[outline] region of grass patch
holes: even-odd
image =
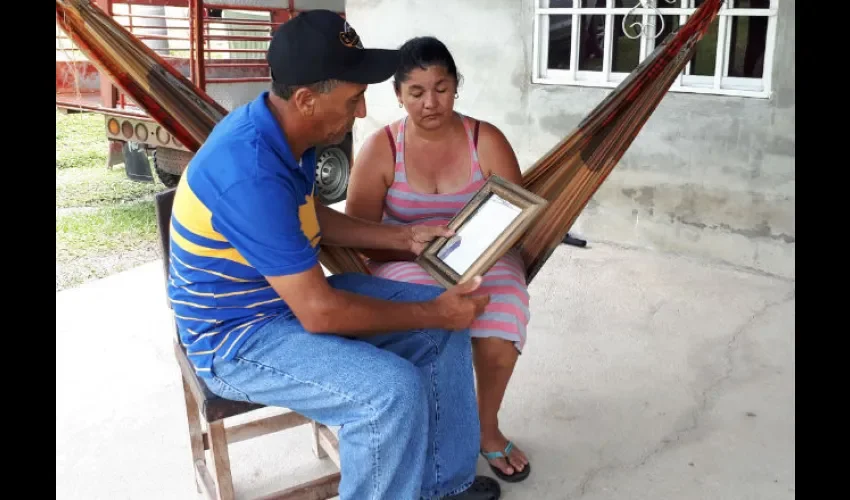
[[[147,197],[164,188],[160,183],[143,183],[130,180],[126,175],[122,165],[116,165],[111,171],[106,168],[107,151],[108,145],[103,127],[103,116],[92,113],[65,114],[56,112],[56,209],[76,207],[109,206],[116,203],[128,202]]]
[[[97,166],[104,169],[106,163],[108,142],[104,130],[104,119],[102,115],[91,113],[79,113],[67,114],[56,111],[56,170],[70,168],[89,168]]]
[[[79,168],[57,169],[56,176],[56,208],[109,206],[113,204],[130,202],[142,198],[149,198],[155,193],[163,189],[162,185],[158,183],[145,183],[133,181],[126,177],[123,166],[117,166],[112,170],[108,170],[101,164],[98,168]]]
[[[56,222],[56,234],[57,258],[62,254],[76,257],[102,251],[131,250],[143,242],[156,240],[156,225],[154,205],[152,201],[144,201],[120,206],[108,207],[87,211],[74,211],[70,213],[57,215]]]
[[[103,127],[103,116],[92,113],[66,114],[56,111],[56,286],[57,291],[116,273],[159,258],[153,194],[165,188],[157,179],[154,183],[135,182],[127,178],[122,164],[110,170],[106,168],[108,142]]]
[[[118,272],[155,259],[159,258],[154,205],[152,201],[142,201],[129,204],[58,213],[56,219],[56,261],[57,291]]]

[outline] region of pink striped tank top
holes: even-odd
[[[486,180],[480,167],[477,148],[477,141],[479,122],[460,114],[466,133],[471,166],[468,183],[461,189],[453,193],[427,194],[415,191],[407,182],[405,163],[404,133],[407,117],[400,122],[397,134],[393,137],[389,125],[385,127],[395,156],[394,179],[385,198],[383,222],[390,224],[420,224],[435,225],[446,224],[474,195]],[[497,337],[514,342],[517,349],[521,352],[526,340],[526,329],[530,316],[524,269],[521,258],[516,251],[510,251],[485,274],[478,292],[491,294],[491,300],[485,311],[472,325],[470,330],[472,337]],[[401,261],[388,263],[368,262],[373,275],[393,280],[440,286],[427,272],[414,262]]]

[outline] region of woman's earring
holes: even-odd
[[[459,98],[459,94],[456,92],[454,96],[455,99],[458,99]]]
[[[403,106],[403,105],[400,101],[399,103],[399,108],[402,108]]]

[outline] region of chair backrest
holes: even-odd
[[[166,292],[166,299],[169,309],[173,309],[167,295],[168,285],[170,277],[170,230],[172,209],[176,188],[171,188],[155,194],[155,209],[160,248],[163,257],[164,277]],[[183,354],[178,357],[178,364],[180,364],[187,381],[191,387],[197,401],[205,401],[206,397],[200,397],[206,393],[204,383],[198,379],[197,374],[189,367],[190,363],[186,355],[186,349],[182,344],[176,319],[173,315],[175,347]]]
[[[156,217],[160,247],[162,254],[164,275],[166,290],[168,285],[170,264],[170,222],[175,192],[177,188],[172,188],[155,194],[155,207]]]

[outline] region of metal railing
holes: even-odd
[[[282,2],[286,7],[277,8],[246,5],[226,5],[220,2],[207,6],[203,0],[164,0],[160,2],[153,0],[132,1],[94,0],[97,4],[130,32],[183,73],[202,89],[209,83],[238,83],[271,81],[264,57],[274,29],[297,14],[292,1]],[[72,58],[77,61],[86,61],[85,55],[57,28],[57,61]],[[163,15],[138,12],[134,7],[162,7],[172,13]],[[260,19],[251,19],[237,11],[249,11]]]

